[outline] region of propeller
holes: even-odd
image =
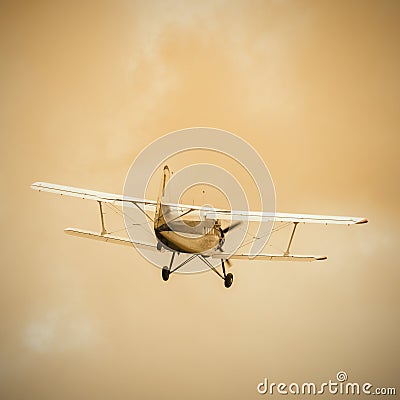
[[[225,234],[239,226],[241,223],[241,221],[238,221],[223,229],[222,232]]]
[[[230,260],[231,259],[225,259],[224,261],[226,265],[230,268],[232,265],[232,264]],[[222,252],[223,252],[222,245],[220,248],[219,246],[219,251]]]
[[[238,227],[242,222],[240,221],[236,222],[235,222],[229,226],[223,229],[221,229],[222,235],[223,238],[224,236],[224,235],[230,231],[231,231]],[[232,263],[229,258],[225,260],[226,265],[230,268],[232,265]],[[219,248],[219,249],[222,253],[223,251],[223,249],[221,245]]]

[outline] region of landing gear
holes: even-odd
[[[187,259],[182,262],[178,265],[173,268],[172,267],[175,255],[175,251],[174,253],[173,251],[169,267],[165,266],[163,267],[162,272],[162,278],[165,282],[166,281],[168,280],[170,275],[176,271],[181,268],[186,264],[198,256],[197,254],[194,254]]]
[[[227,288],[231,287],[231,286],[233,282],[233,274],[231,273],[229,273],[225,275],[224,282],[225,287]]]
[[[166,281],[169,279],[170,273],[170,269],[166,266],[164,266],[162,270],[162,278],[165,282]]]
[[[204,256],[200,255],[199,258],[213,271],[221,278],[223,279],[225,287],[228,288],[232,286],[233,280],[233,274],[231,273],[226,274],[225,265],[225,260],[221,259],[222,270],[223,274],[220,273]]]
[[[175,255],[175,252],[173,252],[171,258],[170,264],[169,267],[165,266],[162,269],[162,278],[165,282],[166,281],[168,280],[171,273],[171,269]]]
[[[232,273],[226,273],[225,266],[225,260],[221,259],[222,270],[222,274],[209,262],[205,256],[197,254],[194,254],[178,265],[173,268],[172,267],[175,255],[175,252],[173,252],[171,258],[169,266],[164,266],[162,269],[162,278],[164,281],[168,281],[171,274],[173,273],[195,258],[198,257],[214,272],[224,281],[224,286],[229,289],[233,283],[233,278],[234,278]]]
[[[231,273],[226,274],[224,259],[221,259],[222,268],[223,272],[224,284],[226,288],[230,288],[233,282],[233,274]]]

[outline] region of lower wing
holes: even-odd
[[[300,255],[286,254],[266,254],[262,253],[258,254],[245,254],[247,253],[236,254],[222,253],[218,251],[211,255],[212,258],[227,260],[233,259],[252,260],[258,260],[281,261],[299,261],[306,262],[326,260],[328,258],[325,256]]]
[[[121,237],[108,234],[101,234],[94,232],[86,230],[74,228],[67,228],[63,231],[69,235],[85,238],[100,241],[117,244],[128,246],[132,246],[139,247],[145,249],[152,250],[156,250],[157,246],[154,244],[141,242],[137,241],[133,241],[128,238]]]
[[[226,260],[231,259],[258,260],[281,261],[298,261],[307,262],[324,260],[328,258],[324,256],[297,255],[289,254],[291,255],[279,254],[244,254],[246,253],[238,254],[221,253],[220,251],[216,251],[210,256],[213,258]],[[69,235],[110,243],[137,247],[149,250],[156,250],[157,246],[153,244],[136,241],[133,241],[128,238],[121,237],[108,234],[104,234],[102,235],[98,233],[86,230],[74,228],[67,228],[63,231]]]

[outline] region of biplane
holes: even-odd
[[[233,273],[228,273],[224,264],[230,265],[230,260],[236,259],[247,260],[292,261],[308,262],[326,260],[327,256],[305,255],[290,254],[290,250],[296,229],[299,223],[336,224],[350,225],[355,224],[363,224],[368,222],[366,218],[354,217],[283,213],[275,212],[247,211],[209,208],[199,206],[164,202],[165,189],[170,176],[169,167],[165,166],[163,170],[159,194],[157,200],[150,200],[60,185],[42,182],[36,182],[31,185],[32,189],[45,192],[97,201],[99,205],[101,224],[101,232],[96,232],[74,228],[65,228],[65,234],[112,243],[159,251],[171,251],[170,265],[162,267],[162,280],[167,281],[172,274],[197,257],[222,279],[226,288],[232,287],[233,279]],[[228,233],[240,225],[243,221],[252,222],[285,222],[293,225],[286,251],[276,254],[259,253],[255,254],[240,252],[224,252],[223,247]],[[154,233],[157,244],[137,241],[130,237],[126,238],[108,233],[105,227],[103,204],[111,204],[118,207],[132,207],[140,210],[147,215],[149,211],[154,213],[152,220]],[[178,265],[174,265],[174,255],[183,253],[189,256]],[[201,209],[202,215],[201,221],[189,217],[191,213],[198,213]],[[221,264],[221,271],[210,262],[209,258],[219,260]],[[221,221],[230,220],[230,226],[222,228]]]

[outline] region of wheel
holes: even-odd
[[[167,266],[164,266],[162,270],[162,278],[165,282],[166,281],[169,279],[170,273],[170,272]]]
[[[232,285],[233,281],[233,275],[232,273],[228,273],[225,277],[224,282],[226,288],[228,288]]]

